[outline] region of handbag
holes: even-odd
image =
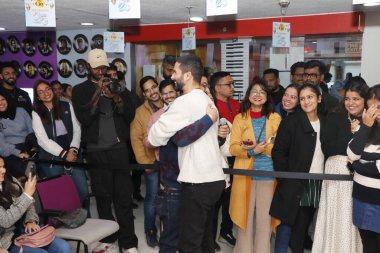
[[[16,238],[15,237],[14,243],[15,245],[20,247],[24,246],[28,246],[34,248],[38,248],[46,246],[50,244],[55,238],[55,228],[51,226],[47,225],[45,225],[38,231],[36,231],[26,234],[21,235]]]
[[[58,227],[62,225],[63,227],[71,229],[79,227],[85,223],[87,218],[87,210],[82,208],[78,208],[72,212],[64,214],[65,215],[54,217],[52,217],[52,222],[55,227]]]

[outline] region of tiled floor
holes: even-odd
[[[158,250],[153,249],[148,247],[145,240],[143,221],[143,202],[138,202],[139,207],[136,209],[134,209],[134,214],[136,218],[135,221],[135,232],[137,236],[139,241],[138,246],[138,252],[141,253],[158,253]],[[219,243],[221,247],[221,249],[220,253],[231,253],[233,252],[233,248],[229,247],[225,244]],[[91,213],[93,217],[97,217],[97,213],[95,199],[91,198]],[[141,188],[142,188],[143,194],[144,196],[145,185],[143,184]],[[271,252],[273,252],[273,248],[274,244],[272,239],[271,248],[272,248]],[[75,252],[75,247],[76,247],[73,243],[72,246],[73,252]],[[89,250],[91,251],[93,247],[97,246],[95,245],[91,245]],[[309,251],[305,251],[305,252],[311,252]]]

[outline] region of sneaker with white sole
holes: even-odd
[[[115,243],[99,243],[92,251],[92,253],[117,253],[119,250],[118,245]]]
[[[138,251],[136,247],[131,248],[126,250],[123,249],[123,253],[138,253]]]

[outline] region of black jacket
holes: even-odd
[[[73,94],[72,101],[76,116],[81,124],[82,134],[82,142],[94,144],[98,144],[99,130],[99,116],[100,111],[97,105],[92,108],[91,100],[96,90],[95,84],[89,80],[86,81],[73,87]],[[125,140],[129,138],[129,126],[133,119],[134,118],[136,106],[132,94],[126,90],[119,94],[123,101],[123,105],[122,109],[115,109],[113,116],[116,132],[120,140]],[[116,107],[115,102],[114,105]]]
[[[272,152],[272,158],[275,171],[296,172],[309,172],[313,157],[315,148],[317,135],[314,130],[307,117],[306,113],[302,111],[298,111],[284,119],[281,123],[278,130],[275,143]],[[270,215],[288,224],[292,225],[295,221],[301,198],[304,190],[305,180],[289,179],[277,179],[278,183],[272,202],[270,210]],[[324,121],[322,116],[318,116],[321,123],[321,133],[322,135]]]

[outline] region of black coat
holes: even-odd
[[[296,172],[309,172],[313,157],[316,144],[317,135],[314,130],[307,117],[306,113],[301,110],[285,118],[281,123],[278,130],[275,143],[272,152],[272,158],[275,171]],[[305,184],[305,180],[289,179],[277,179],[278,184],[273,198],[270,210],[270,215],[290,225],[294,224],[304,189]],[[323,117],[319,116],[321,124],[320,130],[323,131]]]

